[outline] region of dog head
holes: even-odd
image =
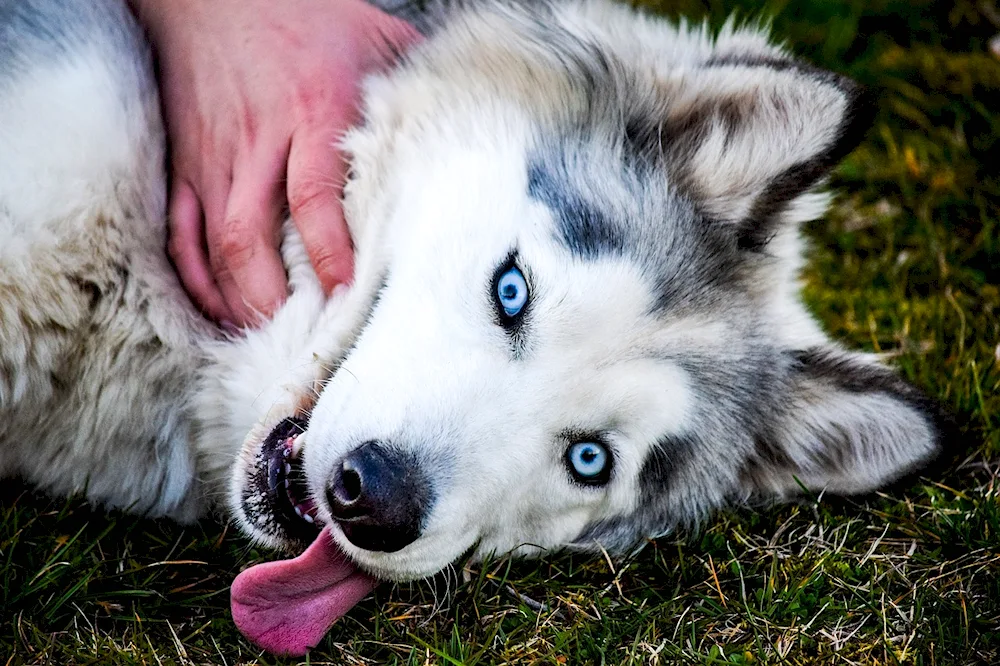
[[[250,438],[246,457],[259,465],[237,476],[270,475],[298,497],[284,508],[249,506],[238,482],[237,509],[254,535],[278,546],[309,530],[288,509],[330,526],[335,540],[364,570],[399,581],[434,574],[467,552],[531,554],[562,547],[623,552],[731,501],[789,496],[804,488],[851,494],[869,491],[911,470],[937,453],[940,436],[929,402],[869,356],[840,349],[823,334],[797,298],[801,224],[822,214],[827,199],[814,188],[855,143],[869,121],[857,87],[840,77],[800,64],[769,44],[759,31],[727,28],[715,39],[598,2],[466,10],[418,50],[396,73],[369,82],[366,122],[347,139],[355,171],[346,198],[359,256],[357,286],[367,305],[352,345],[336,352],[338,366],[324,382],[307,421],[285,421],[264,438]]]

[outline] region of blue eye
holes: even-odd
[[[499,275],[496,284],[496,295],[497,301],[506,318],[514,318],[521,314],[528,300],[528,286],[523,274],[516,265],[511,265]]]
[[[588,441],[572,444],[567,451],[566,458],[570,469],[576,481],[587,484],[605,484],[610,477],[610,454],[607,448],[602,444]]]

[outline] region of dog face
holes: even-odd
[[[800,66],[752,32],[725,32],[716,43],[603,5],[573,5],[540,23],[526,10],[484,11],[457,17],[400,72],[370,85],[368,122],[348,140],[357,173],[348,190],[362,264],[358,284],[368,281],[366,317],[303,421],[283,421],[266,438],[250,438],[240,479],[258,478],[290,492],[277,501],[249,502],[251,483],[237,483],[237,512],[257,537],[279,545],[326,522],[341,547],[365,570],[396,580],[433,575],[466,552],[532,554],[559,547],[624,551],[731,501],[792,495],[801,487],[847,493],[866,492],[910,470],[937,452],[939,435],[930,404],[868,356],[842,351],[824,336],[798,301],[795,284],[801,253],[797,225],[821,213],[826,200],[812,188],[851,146],[863,120],[856,88],[838,77]],[[619,44],[613,37],[618,29],[634,36]]]

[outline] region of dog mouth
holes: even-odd
[[[298,417],[287,417],[275,426],[261,444],[254,462],[251,480],[243,501],[245,514],[261,530],[276,537],[302,544],[311,543],[319,533],[316,504],[309,495],[304,468],[302,442],[308,423],[306,419]]]
[[[275,654],[301,656],[318,643],[334,623],[377,586],[379,580],[360,570],[335,543],[329,527],[321,531],[317,521],[316,503],[309,497],[304,470],[303,445],[307,419],[290,417],[278,423],[260,444],[250,471],[250,481],[243,497],[244,514],[256,529],[290,550],[299,545],[308,547],[297,557],[258,564],[241,572],[233,582],[230,592],[232,616],[237,626],[249,640]]]

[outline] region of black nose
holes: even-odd
[[[421,532],[423,519],[432,499],[430,486],[415,456],[372,440],[362,445],[347,456],[335,469],[332,481],[326,492],[332,516],[337,521],[348,540],[356,546],[368,550],[386,552],[398,551],[418,538]]]

